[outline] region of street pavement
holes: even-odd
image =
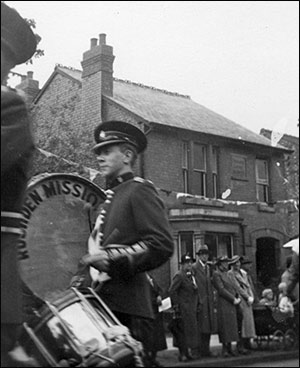
[[[287,350],[269,347],[266,346],[258,348],[254,342],[253,345],[254,348],[249,355],[242,355],[235,357],[221,358],[221,350],[222,346],[219,342],[217,335],[211,335],[211,351],[217,355],[217,357],[211,358],[202,358],[186,362],[178,362],[178,351],[177,347],[173,347],[173,340],[171,335],[167,335],[167,341],[168,349],[158,352],[157,356],[157,360],[163,367],[227,367],[240,366],[262,362],[271,362],[283,360],[298,359],[299,361],[299,350],[295,349]]]

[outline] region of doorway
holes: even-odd
[[[279,263],[277,240],[273,238],[267,237],[257,239],[256,258],[256,262],[257,280],[265,287],[270,287],[278,276],[278,261]]]

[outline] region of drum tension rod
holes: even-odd
[[[25,321],[23,324],[23,325],[27,333],[32,340],[36,347],[45,358],[47,360],[51,367],[60,367],[56,362],[54,358],[53,357],[44,346],[40,340],[35,334],[32,329]]]
[[[59,311],[55,306],[51,304],[47,301],[45,301],[51,312],[57,317],[60,322],[63,329],[67,336],[68,336],[70,344],[76,353],[78,350],[78,346],[81,347],[82,347],[82,345],[76,336],[68,326],[65,322],[63,318],[60,316]],[[77,345],[73,342],[77,340]]]

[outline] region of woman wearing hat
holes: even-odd
[[[198,297],[196,281],[192,272],[192,267],[193,259],[188,255],[183,255],[181,258],[181,268],[175,275],[169,289],[169,293],[174,309],[178,311],[182,319],[183,327],[183,334],[177,340],[177,344],[179,351],[179,361],[184,361],[193,359],[192,352],[197,346],[198,339],[197,332],[197,309]]]
[[[247,277],[247,273],[243,270],[241,268],[240,256],[234,255],[229,263],[232,268],[228,271],[228,275],[235,287],[239,294],[241,298],[241,303],[240,303],[242,315],[241,316],[241,322],[238,314],[238,321],[240,324],[239,328],[240,340],[238,344],[238,349],[239,353],[244,354],[248,354],[249,350],[245,349],[244,343],[249,341],[249,339],[254,338],[256,334],[255,329],[253,310],[252,306],[254,301],[253,293]]]
[[[239,341],[237,318],[237,312],[236,307],[241,301],[236,291],[236,289],[229,277],[227,273],[228,269],[228,262],[229,260],[227,256],[223,256],[218,258],[216,262],[216,270],[213,274],[213,284],[217,292],[218,297],[217,308],[218,334],[220,343],[222,343],[222,356],[225,357],[233,356],[237,355],[232,349],[231,343]]]

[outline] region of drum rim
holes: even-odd
[[[99,186],[90,180],[85,178],[85,177],[75,174],[67,173],[43,173],[32,177],[32,178],[29,182],[26,189],[25,195],[27,195],[32,189],[46,181],[50,179],[58,179],[67,178],[80,181],[84,184],[86,184],[100,194],[104,200],[106,199],[106,195],[104,190]]]

